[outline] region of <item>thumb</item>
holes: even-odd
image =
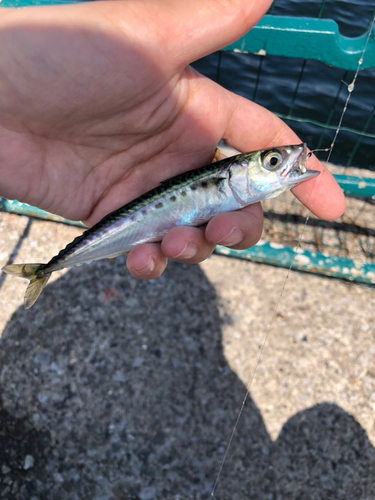
[[[169,57],[183,67],[200,58],[233,43],[250,30],[261,18],[267,11],[273,0],[192,0],[176,2],[175,0],[162,0],[155,5],[163,11],[161,31],[161,36],[165,38],[163,46],[169,48]]]

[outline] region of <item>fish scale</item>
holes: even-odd
[[[198,226],[204,224],[218,214],[237,210],[256,202],[273,197],[301,182],[316,176],[319,172],[306,169],[306,144],[291,146],[285,146],[238,155],[173,177],[162,182],[159,186],[144,194],[111,213],[71,242],[46,264],[15,264],[3,267],[3,271],[14,276],[27,278],[30,282],[25,294],[25,308],[32,307],[52,272],[101,259],[115,257],[142,243],[160,241],[169,230],[178,226]]]

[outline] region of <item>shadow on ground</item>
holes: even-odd
[[[104,262],[74,269],[47,287],[31,311],[18,310],[11,318],[0,341],[1,398],[0,457],[1,498],[43,500],[88,499],[99,500],[208,499],[246,390],[223,356],[221,336],[222,323],[228,321],[212,287],[198,266],[186,266],[172,263],[163,277],[153,282],[135,281],[126,271],[123,260],[119,259],[113,267]],[[259,411],[250,397],[247,402],[215,494],[216,500],[285,499],[369,499],[375,497],[375,454],[365,432],[353,417],[334,404],[322,404],[298,413],[285,424],[277,441],[271,442]]]

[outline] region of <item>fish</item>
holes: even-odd
[[[24,306],[27,310],[34,304],[53,272],[105,258],[111,259],[129,251],[133,247],[142,243],[161,241],[164,235],[172,228],[178,226],[198,226],[206,223],[217,214],[238,210],[251,204],[274,197],[304,181],[308,180],[318,175],[319,171],[307,169],[306,164],[308,157],[306,143],[297,145],[283,146],[236,155],[178,175],[163,181],[156,187],[107,215],[96,224],[77,237],[47,263],[39,263],[13,264],[3,267],[2,271],[10,275],[28,279],[29,283],[24,298]]]

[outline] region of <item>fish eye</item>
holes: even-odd
[[[279,152],[275,151],[271,151],[267,152],[263,159],[263,165],[266,169],[271,171],[275,170],[279,167],[283,160],[282,156]]]

